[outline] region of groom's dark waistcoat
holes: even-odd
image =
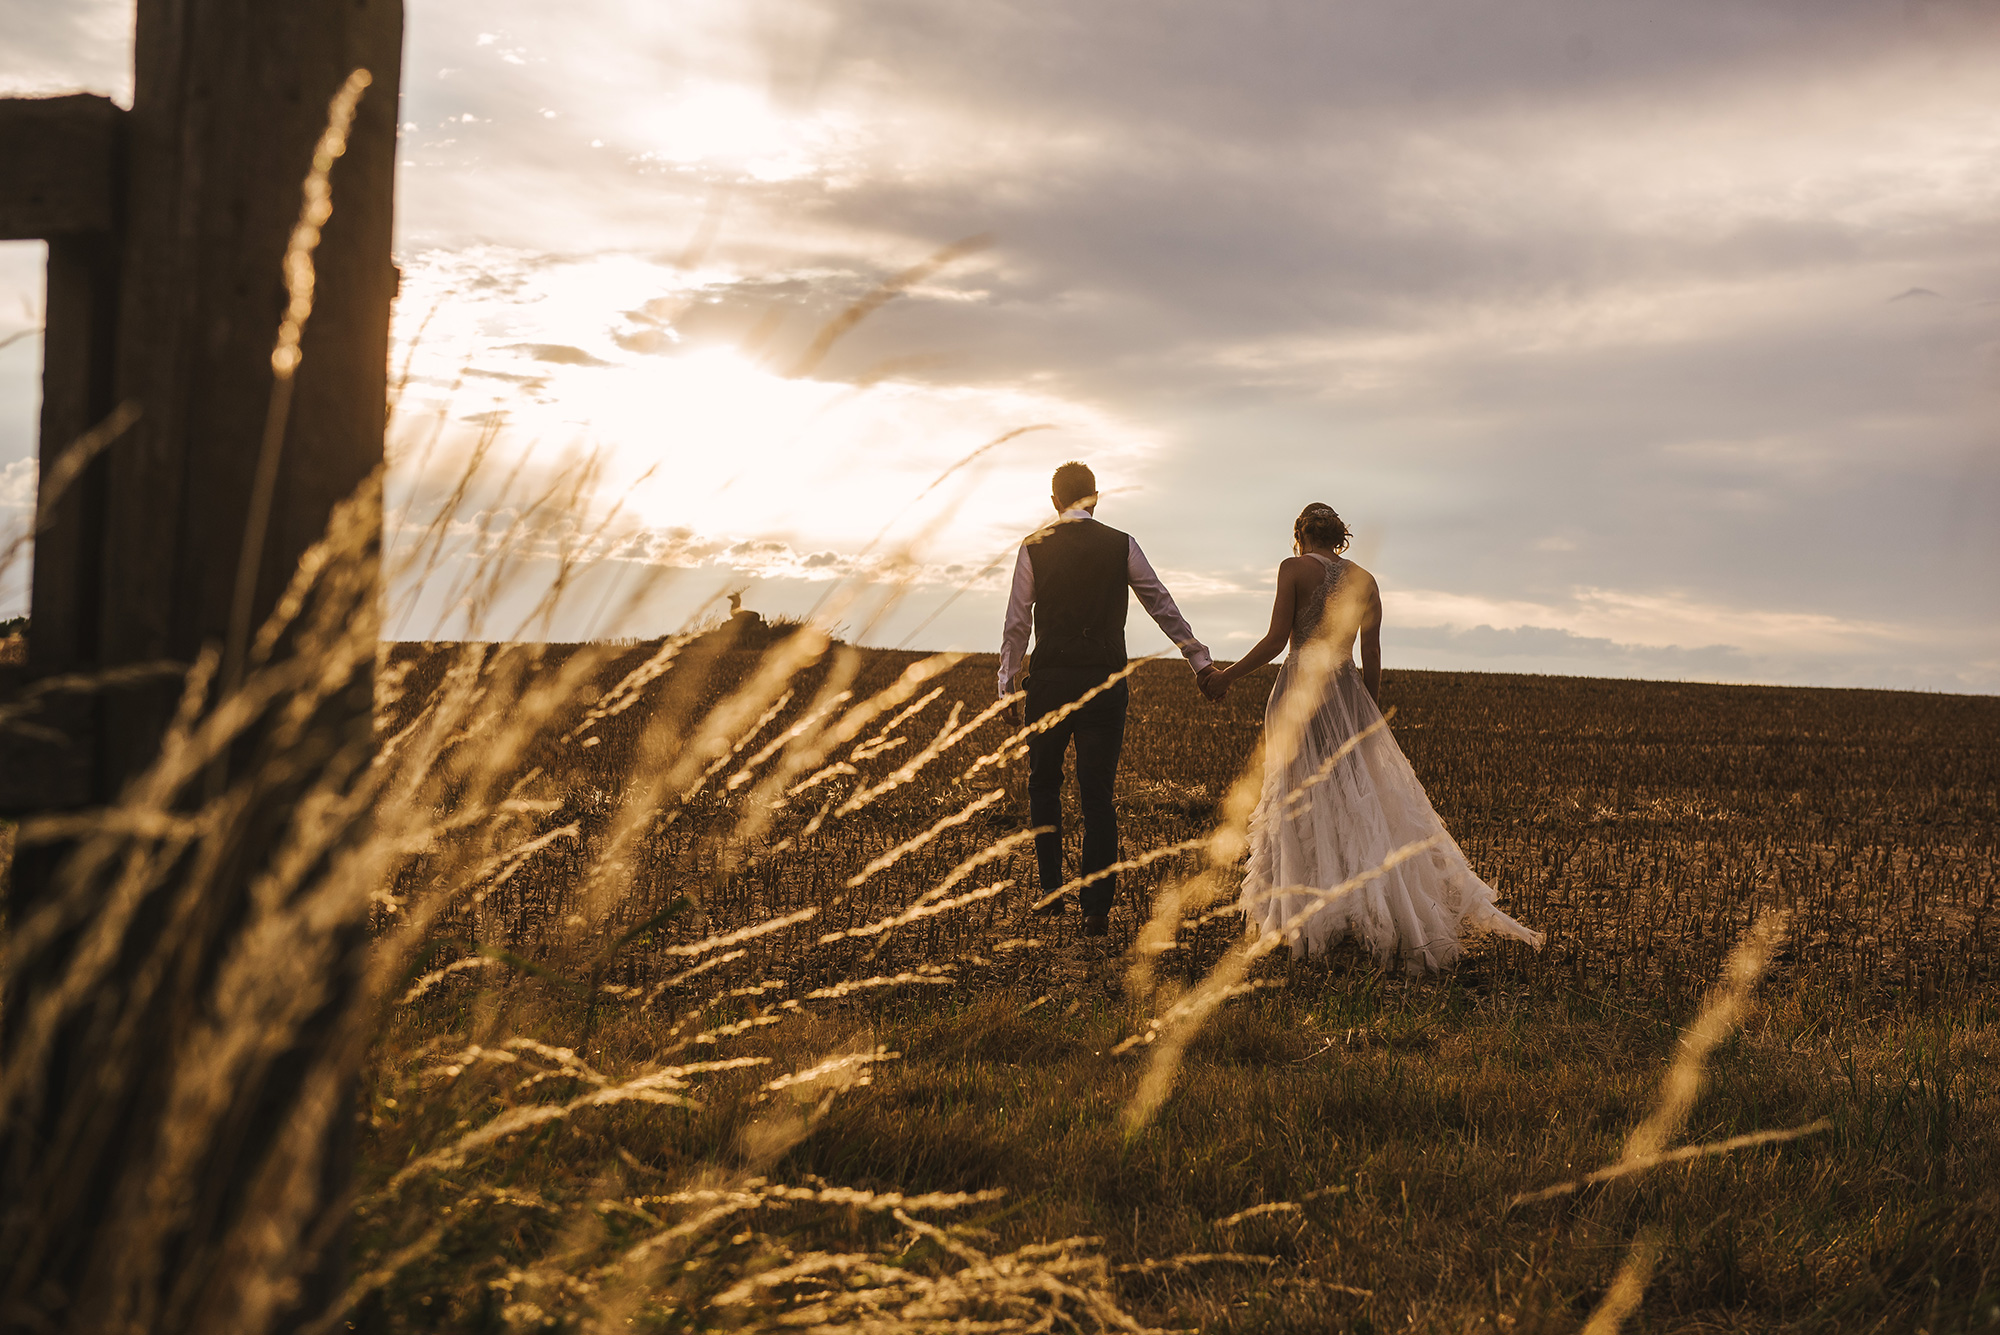
[[[1124,633],[1128,603],[1129,535],[1091,519],[1063,520],[1026,545],[1033,571],[1035,647],[1029,658],[1029,670],[1076,668],[1122,671],[1128,661]]]

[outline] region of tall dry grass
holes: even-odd
[[[8,930],[0,967],[52,976],[8,1014],[0,1114],[13,1131],[40,1124],[65,1060],[116,1099],[160,1108],[159,1135],[120,1158],[114,1181],[90,1181],[116,1123],[58,1126],[5,1218],[9,1319],[61,1328],[399,1328],[434,1295],[383,1296],[409,1275],[436,1276],[437,1323],[521,1329],[1143,1330],[1131,1286],[1217,1270],[1265,1273],[1282,1258],[1230,1240],[1361,1192],[1356,1182],[1298,1181],[1285,1197],[1229,1211],[1178,1250],[1118,1261],[1092,1232],[1003,1241],[1008,1200],[991,1187],[843,1182],[800,1169],[814,1143],[919,1053],[884,1041],[882,997],[940,997],[924,1042],[971,1052],[995,1017],[956,1028],[952,1008],[987,991],[1006,998],[1014,1033],[1046,1002],[1008,992],[1060,947],[1110,1038],[1089,1053],[1126,1153],[1155,1134],[1231,1007],[1273,987],[1276,936],[1242,938],[1231,900],[1262,759],[1250,754],[1218,803],[1189,800],[1190,833],[1127,850],[1120,868],[1149,875],[1150,901],[1128,952],[1094,953],[1021,914],[1037,902],[1012,785],[1033,732],[951,688],[963,655],[869,656],[832,636],[854,592],[774,644],[739,650],[731,628],[689,629],[642,649],[471,641],[418,654],[378,643],[380,588],[444,578],[473,626],[486,625],[525,545],[584,507],[587,475],[522,502],[461,566],[444,556],[483,451],[438,509],[383,540],[379,481],[343,506],[233,670],[227,647],[187,669],[180,708],[152,766],[106,811],[23,823],[21,843],[74,842],[54,896]],[[1615,1162],[1594,1174],[1511,1197],[1513,1211],[1819,1129],[1751,1133],[1677,1148],[1707,1059],[1742,1019],[1779,943],[1775,927],[1746,936]],[[337,1294],[312,1284],[344,1239],[316,1206],[340,1162],[357,1075],[365,1086],[364,1157],[345,1206],[356,1264]],[[1593,1329],[1615,1329],[1641,1302],[1664,1235],[1641,1223],[1622,1261],[1607,1260]],[[25,1290],[59,1224],[97,1239],[90,1291],[50,1297]],[[554,551],[562,574],[522,629],[533,630],[609,547],[588,535]],[[1290,747],[1336,655],[1309,645],[1301,688],[1264,747]],[[334,706],[355,689],[374,690],[375,735],[341,731]],[[875,1144],[849,1166],[876,1180],[897,1150]],[[1327,1280],[1324,1292],[1372,1300],[1373,1288]],[[1405,1182],[1399,1226],[1406,1240],[1418,1227]]]
[[[989,1328],[1141,1328],[1119,1294],[1122,1275],[1270,1263],[1260,1253],[1210,1249],[1115,1264],[1085,1235],[997,1250],[951,1216],[994,1204],[992,1189],[906,1191],[771,1176],[843,1102],[865,1097],[877,1070],[903,1057],[845,1018],[871,993],[967,990],[1008,953],[1044,948],[1016,927],[1038,895],[1021,883],[1029,832],[1012,828],[1007,781],[1034,729],[1005,726],[1000,705],[970,714],[941,690],[961,656],[923,656],[861,688],[865,658],[814,622],[757,654],[731,650],[728,629],[671,637],[641,655],[588,645],[562,656],[483,643],[400,659],[373,641],[373,491],[346,508],[253,648],[242,686],[221,691],[212,659],[197,665],[157,766],[118,806],[86,823],[28,823],[23,839],[82,838],[61,897],[9,933],[10,962],[75,929],[84,936],[60,988],[8,1019],[24,1038],[4,1072],[9,1108],[32,1109],[32,1076],[70,1011],[134,957],[140,906],[163,897],[169,919],[199,919],[260,784],[311,754],[324,772],[303,792],[219,971],[188,994],[160,970],[126,1004],[199,1010],[167,1064],[168,1137],[119,1191],[104,1233],[128,1292],[166,1258],[190,1179],[233,1153],[231,1095],[257,1067],[315,1042],[310,1072],[250,1176],[260,1190],[225,1251],[237,1280],[232,1323],[267,1328],[299,1293],[316,1243],[300,1210],[365,1048],[377,1052],[403,1162],[354,1202],[365,1261],[318,1326],[346,1321],[472,1218],[524,1217],[511,1250],[535,1253],[490,1282],[501,1324],[798,1326],[925,1330],[970,1320]],[[1133,851],[1122,867],[1168,869],[1122,971],[1128,1039],[1144,1064],[1122,1114],[1130,1136],[1158,1117],[1206,1024],[1266,980],[1250,976],[1276,938],[1231,945],[1191,989],[1159,977],[1153,962],[1185,940],[1183,918],[1219,920],[1255,777],[1236,784],[1210,834]],[[1740,1017],[1776,938],[1760,930],[1692,1034],[1658,1104],[1613,1170],[1620,1175],[1671,1162],[1702,1058]],[[537,1188],[533,1164],[569,1151],[598,1164],[634,1117],[711,1115],[728,1108],[702,1153],[668,1167],[626,1163],[598,1195],[565,1199]],[[381,725],[374,749],[328,750],[309,736],[315,704],[374,667]],[[276,717],[263,769],[212,796],[201,785],[219,755]],[[329,1023],[340,940],[365,921],[370,941],[359,983]],[[615,725],[621,754],[610,774],[564,761],[604,750]],[[112,1048],[104,1056],[138,1070],[143,1054]],[[302,646],[296,658],[270,656],[283,635]],[[1644,1287],[1631,1266],[1613,1294]]]

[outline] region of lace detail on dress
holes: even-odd
[[[1308,554],[1322,566],[1322,579],[1314,593],[1303,600],[1295,610],[1292,630],[1294,646],[1303,643],[1313,635],[1323,620],[1329,604],[1336,594],[1341,576],[1348,563],[1343,559],[1326,557],[1316,552]]]
[[[1250,855],[1239,901],[1254,932],[1279,931],[1299,954],[1313,953],[1350,936],[1381,957],[1401,956],[1411,969],[1442,966],[1459,955],[1466,930],[1497,932],[1539,946],[1542,938],[1496,907],[1494,890],[1476,875],[1438,817],[1411,766],[1387,727],[1377,730],[1343,756],[1341,747],[1382,718],[1352,661],[1352,648],[1364,611],[1337,596],[1348,562],[1314,555],[1327,571],[1323,583],[1294,613],[1294,648],[1320,636],[1341,655],[1288,763],[1278,761],[1279,747],[1268,747],[1262,794],[1250,824]],[[1283,663],[1266,709],[1266,734],[1280,719],[1279,705],[1301,673],[1296,652]],[[1429,839],[1431,848],[1356,886],[1347,883],[1379,866],[1396,850]]]

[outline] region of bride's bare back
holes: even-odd
[[[1220,675],[1221,686],[1273,660],[1287,645],[1294,652],[1315,635],[1324,636],[1337,647],[1343,659],[1352,659],[1358,636],[1363,683],[1371,698],[1379,699],[1381,666],[1380,633],[1382,610],[1378,584],[1370,572],[1332,551],[1311,548],[1304,554],[1287,558],[1278,569],[1270,625],[1265,637]]]

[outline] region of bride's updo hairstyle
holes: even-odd
[[[1294,536],[1300,553],[1311,547],[1327,549],[1338,552],[1345,549],[1351,538],[1349,528],[1333,508],[1323,503],[1317,502],[1307,505],[1295,521]]]

